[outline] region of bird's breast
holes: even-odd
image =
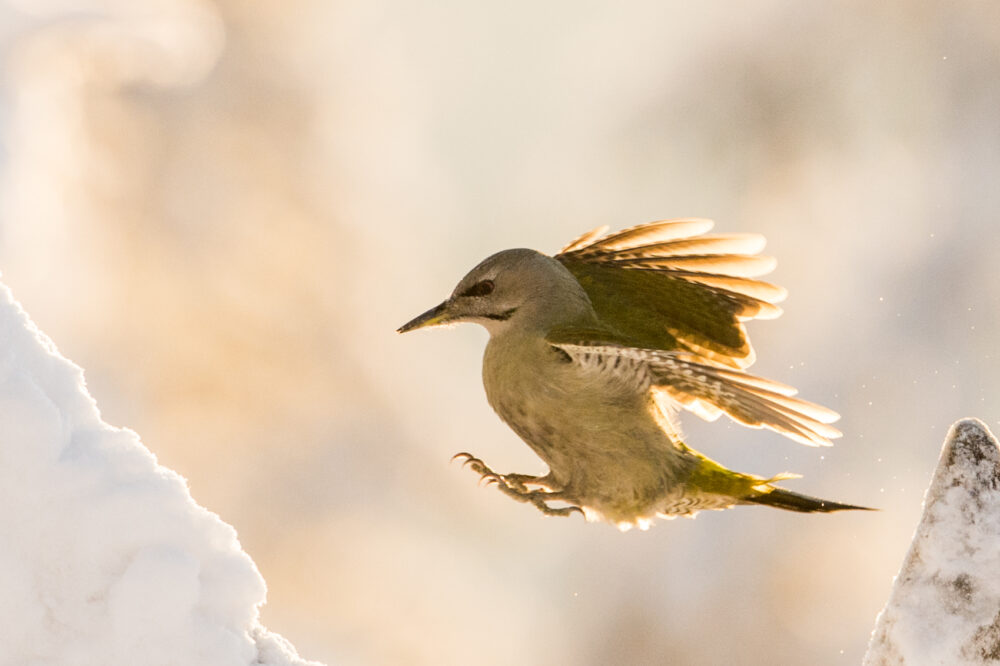
[[[483,377],[488,400],[498,415],[550,465],[563,455],[580,455],[585,448],[625,445],[641,437],[637,429],[658,429],[648,413],[648,391],[635,383],[618,381],[595,369],[569,359],[566,354],[539,338],[492,338],[484,354]]]
[[[488,401],[501,418],[525,439],[551,437],[572,397],[567,370],[569,362],[543,340],[538,345],[529,340],[501,340],[496,344],[492,339],[484,354],[483,379]]]

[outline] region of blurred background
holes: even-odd
[[[263,622],[292,641],[304,657],[334,664],[857,664],[909,541],[947,427],[959,417],[977,416],[1000,429],[1000,282],[995,254],[1000,245],[1000,5],[989,1],[907,2],[768,0],[757,2],[476,2],[154,0],[0,0],[0,272],[37,323],[80,366],[107,422],[135,429],[162,463],[187,477],[195,499],[233,525],[270,586]],[[781,320],[750,325],[759,360],[752,371],[800,387],[803,396],[840,411],[845,435],[833,449],[807,449],[771,433],[685,418],[689,442],[734,469],[768,475],[790,469],[806,477],[787,486],[831,499],[880,507],[880,513],[812,517],[748,507],[659,524],[645,533],[544,516],[483,486],[448,458],[469,449],[500,471],[543,472],[542,463],[490,412],[478,376],[486,332],[474,326],[397,337],[394,328],[443,299],[466,271],[491,252],[520,245],[552,252],[585,230],[683,216],[713,217],[720,232],[762,232],[780,265],[771,278],[791,291]]]

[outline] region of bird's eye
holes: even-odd
[[[486,296],[492,293],[495,285],[492,280],[486,280],[478,281],[459,295],[463,297],[479,297]]]

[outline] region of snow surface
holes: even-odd
[[[981,421],[966,418],[952,426],[943,447],[938,465],[924,499],[924,513],[886,604],[878,618],[864,662],[865,666],[924,665],[968,666],[1000,663],[1000,450],[996,439]]]
[[[0,284],[0,597],[0,664],[7,666],[212,665],[306,665],[287,641],[260,626],[258,612],[265,599],[266,586],[250,557],[242,551],[234,529],[192,500],[183,477],[159,465],[134,432],[106,425],[85,387],[82,370],[60,355],[52,342],[33,325],[4,284]]]

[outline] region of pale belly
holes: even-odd
[[[648,390],[627,381],[617,381],[570,362],[561,361],[559,354],[541,340],[539,345],[521,346],[512,349],[499,345],[488,346],[484,362],[484,382],[489,402],[496,412],[549,466],[552,476],[560,488],[583,504],[595,507],[604,514],[644,513],[667,496],[679,491],[696,461],[663,430]]]

